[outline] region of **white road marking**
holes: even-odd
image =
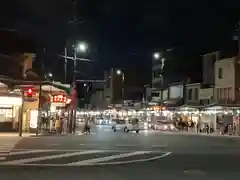
[[[54,152],[54,150],[51,150],[47,149],[45,150],[33,150],[27,151],[15,152],[11,152],[9,153],[10,157],[12,155],[18,155],[31,154],[35,153],[50,152]]]
[[[120,144],[118,145],[114,145],[117,147],[133,147],[137,145],[127,144]]]
[[[162,154],[164,155],[156,156],[151,158],[143,159],[134,160],[126,161],[115,162],[111,162],[97,163],[97,165],[113,165],[124,164],[135,163],[140,162],[144,162],[151,161],[163,158],[168,156],[172,153],[171,152],[167,152],[167,153]]]
[[[49,146],[59,146],[61,144],[49,144]]]
[[[84,133],[76,133],[77,136],[88,135],[95,135],[97,133],[93,133],[91,132],[90,134]]]
[[[140,155],[144,154],[151,153],[151,151],[135,151],[137,152],[125,153],[117,155],[106,156],[104,157],[96,158],[80,161],[75,162],[71,163],[68,163],[68,165],[73,166],[79,166],[92,164],[105,161],[109,161],[111,160],[123,158],[133,156]]]
[[[72,166],[96,166],[111,165],[129,164],[131,163],[146,162],[151,161],[163,158],[168,156],[172,153],[171,152],[167,152],[159,156],[155,156],[150,158],[142,159],[132,160],[128,161],[112,162],[104,162],[100,161],[99,163],[88,163],[76,165],[72,165]],[[33,163],[31,164],[9,164],[7,165],[16,166],[20,166],[37,167],[62,167],[71,166],[71,165],[72,164],[37,164]],[[148,152],[151,153],[158,153],[160,152],[150,151]],[[7,164],[1,163],[0,162],[0,166],[3,166]]]
[[[76,152],[89,151],[89,149],[74,149],[76,150],[72,149],[13,149],[11,153],[10,151],[10,155],[12,155],[12,152],[14,156],[16,154],[14,153],[23,154],[25,153],[23,152],[32,151],[33,151],[34,154],[34,151],[51,152]],[[119,153],[124,152],[134,152],[134,150],[130,151],[132,150],[128,150],[122,149],[123,150],[115,149],[107,149],[105,150],[105,149],[101,151],[103,152],[121,152]],[[153,153],[159,153],[159,151],[150,151]]]
[[[53,149],[47,148],[49,149],[13,149],[12,152],[18,152],[22,151],[20,152],[29,151],[33,151],[31,150],[35,151],[37,150],[44,151],[49,150],[59,152],[79,152],[90,150],[88,149]],[[106,151],[110,151],[108,150],[106,150]],[[104,151],[105,153],[105,149]]]
[[[8,165],[15,164],[19,164],[17,165],[21,164],[35,162],[37,161],[48,160],[67,157],[78,155],[91,154],[102,152],[104,151],[100,150],[93,150],[91,151],[84,151],[80,152],[66,153],[57,155],[53,155],[40,157],[31,158],[16,160],[3,162],[2,164]]]
[[[98,144],[79,144],[79,146],[101,146]]]
[[[78,166],[95,166],[112,165],[128,164],[132,163],[145,162],[151,161],[163,158],[168,156],[172,153],[171,152],[167,152],[167,153],[162,154],[164,155],[157,156],[151,157],[153,158],[141,159],[128,161],[112,162],[98,163],[94,164],[90,164],[78,165]],[[63,167],[70,166],[72,165],[66,164],[20,164],[20,166],[27,166],[42,167],[42,166],[49,167]],[[2,165],[4,165],[0,163],[0,167]],[[73,166],[77,166],[77,165],[73,165]]]

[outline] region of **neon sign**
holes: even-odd
[[[66,103],[67,101],[67,97],[63,95],[54,95],[56,96],[52,96],[50,99],[50,102],[59,103]]]

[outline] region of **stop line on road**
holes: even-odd
[[[11,165],[20,166],[84,166],[105,165],[109,165],[126,164],[133,163],[150,161],[160,159],[165,157],[171,154],[170,152],[143,151],[127,151],[105,150],[91,150],[81,151],[47,150],[28,150],[24,151],[14,151],[10,153],[6,160],[0,163],[1,166]]]

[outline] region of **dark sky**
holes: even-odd
[[[172,77],[183,75],[198,75],[201,67],[200,55],[206,52],[217,50],[223,50],[224,53],[233,51],[235,46],[232,37],[235,28],[235,24],[240,18],[240,2],[231,0],[154,0],[141,1],[131,0],[77,0],[77,14],[78,20],[84,22],[78,24],[76,29],[77,39],[89,42],[89,53],[87,56],[99,62],[91,65],[86,65],[79,64],[80,71],[93,76],[98,76],[103,68],[112,66],[119,67],[123,67],[132,66],[136,63],[146,67],[150,65],[152,52],[167,48],[173,48],[173,51],[167,55],[165,74]],[[11,0],[1,5],[1,27],[6,27],[18,29],[22,33],[29,35],[35,38],[38,43],[38,62],[44,61],[46,67],[55,73],[60,77],[60,70],[63,69],[62,60],[56,59],[56,54],[63,52],[63,48],[67,37],[73,36],[73,28],[68,24],[68,20],[72,19],[74,10],[71,0]],[[46,54],[42,56],[43,48],[46,48]]]

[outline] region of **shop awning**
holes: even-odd
[[[53,81],[52,84],[53,86],[60,89],[65,91],[69,96],[71,89],[71,88],[69,84],[63,84],[59,82]]]
[[[67,87],[55,84],[53,84],[53,86],[62,90],[64,90],[69,96],[71,88],[67,88]]]

